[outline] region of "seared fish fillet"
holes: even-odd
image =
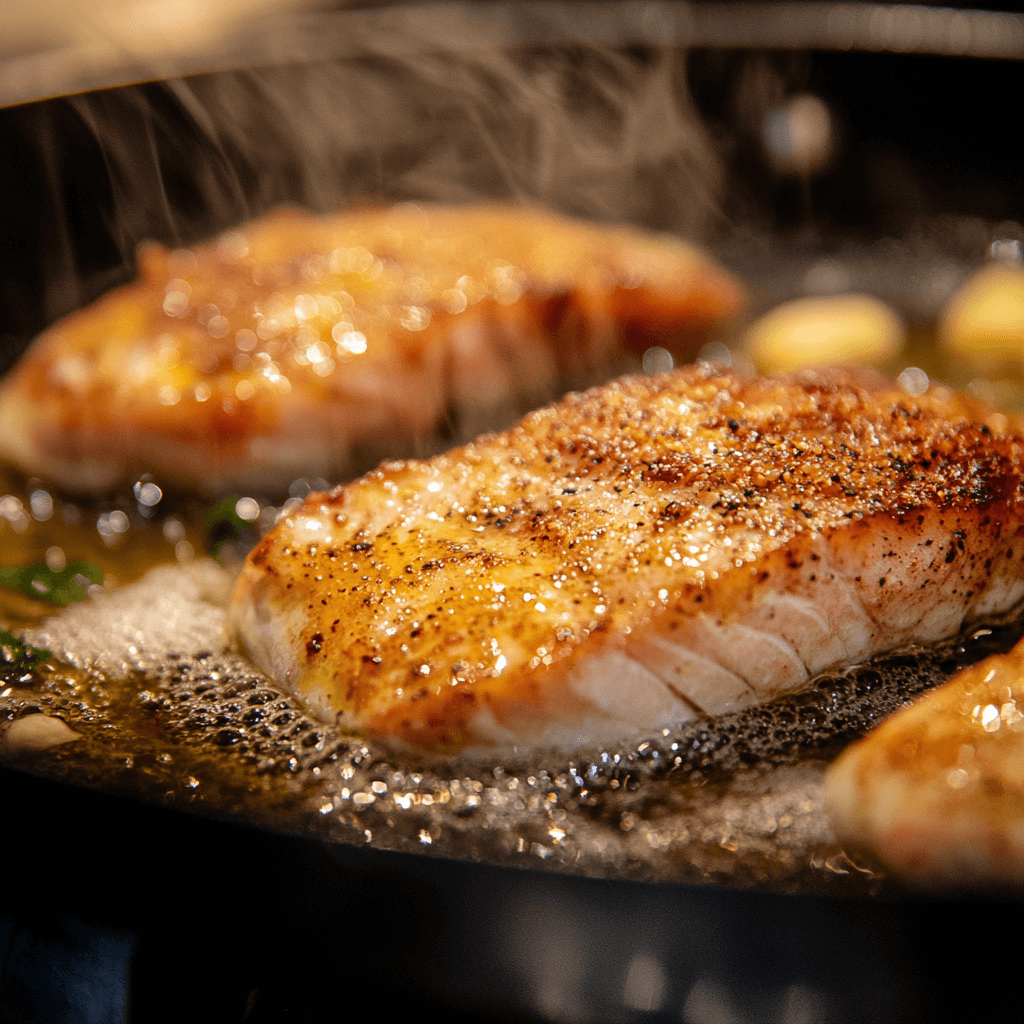
[[[314,495],[277,525],[252,552],[234,594],[230,623],[255,664],[350,728],[437,749],[476,744],[553,744],[565,747],[628,738],[702,715],[730,711],[802,686],[815,674],[914,641],[929,642],[951,635],[966,621],[1008,608],[1024,597],[1024,442],[1001,415],[941,389],[914,398],[882,378],[834,371],[778,381],[715,372],[704,365],[653,378],[627,378],[528,415],[516,428],[428,461],[390,463],[337,491]]]
[[[836,833],[843,842],[873,851],[894,872],[926,884],[1001,884],[1024,888],[1024,641],[1008,654],[993,656],[968,669],[898,713],[845,753],[830,770],[827,787],[830,814]]]
[[[630,346],[673,345],[691,352],[708,330],[737,311],[741,292],[728,276],[695,249],[675,239],[565,219],[547,212],[494,206],[421,208],[409,205],[318,218],[295,210],[277,213],[193,250],[173,252],[154,246],[140,253],[141,278],[42,334],[0,388],[0,456],[71,489],[97,493],[151,471],[159,479],[209,491],[282,491],[298,476],[337,479],[369,468],[382,458],[436,451],[455,433],[465,439],[513,420],[560,392],[610,375]]]

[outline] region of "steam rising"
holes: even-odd
[[[599,47],[451,48],[368,36],[348,58],[205,75],[76,96],[3,111],[26,143],[39,174],[18,177],[27,204],[19,230],[36,245],[40,237],[52,239],[29,280],[27,268],[15,266],[4,287],[12,342],[21,348],[42,325],[87,302],[113,282],[132,276],[135,246],[147,237],[183,246],[291,201],[322,212],[356,202],[410,199],[456,202],[487,198],[543,204],[574,215],[631,222],[692,237],[706,234],[717,214],[724,172],[687,91],[685,53],[675,48],[617,51]]]

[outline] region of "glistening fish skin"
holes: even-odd
[[[930,642],[957,632],[965,621],[1010,608],[1024,596],[1024,440],[1007,417],[939,388],[915,398],[877,375],[829,371],[776,381],[716,371],[704,364],[659,377],[623,379],[528,415],[516,428],[428,461],[388,463],[344,488],[311,496],[260,542],[241,574],[230,615],[232,627],[255,664],[349,728],[439,750],[480,744],[573,746],[632,738],[702,714],[729,711],[803,686],[815,673],[915,641]]]
[[[338,480],[373,467],[384,457],[422,455],[514,421],[524,412],[566,391],[621,372],[628,350],[660,343],[693,353],[712,328],[734,315],[741,302],[741,289],[705,255],[678,239],[561,217],[546,211],[505,206],[425,207],[402,205],[318,217],[295,210],[280,211],[194,249],[174,252],[153,246],[140,254],[141,277],[44,332],[0,387],[0,455],[69,489],[96,493],[137,480],[141,472],[200,491],[282,493],[297,476]]]
[[[832,825],[842,842],[873,852],[892,872],[926,886],[973,885],[1024,888],[1024,640],[1009,653],[985,659],[888,719],[867,737],[847,750],[829,772],[826,791]]]

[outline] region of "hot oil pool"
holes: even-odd
[[[439,758],[344,736],[309,715],[230,648],[222,629],[234,572],[202,554],[211,537],[209,509],[167,497],[144,481],[132,494],[99,506],[64,501],[37,483],[7,475],[0,479],[0,565],[88,561],[102,569],[104,585],[64,610],[14,589],[0,588],[0,627],[8,633],[0,652],[0,755],[7,762],[62,782],[343,843],[598,876],[711,883],[819,893],[878,893],[896,888],[877,867],[840,850],[823,812],[823,770],[843,746],[914,695],[984,656],[1009,649],[1020,635],[1019,617],[988,624],[938,648],[899,652],[821,680],[808,691],[745,712],[665,731],[635,746],[562,755]],[[10,644],[12,629],[39,653],[34,659]],[[223,563],[237,565],[242,544],[219,548]],[[276,509],[264,507],[255,528],[273,521]]]

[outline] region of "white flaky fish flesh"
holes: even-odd
[[[648,735],[668,725],[743,707],[804,686],[814,675],[900,646],[949,638],[968,622],[1013,607],[1024,595],[1024,439],[1007,417],[940,387],[915,396],[873,373],[826,371],[776,381],[716,371],[705,364],[658,377],[621,379],[528,415],[517,427],[426,461],[391,462],[336,491],[313,494],[258,543],[241,575],[229,617],[238,640],[256,665],[347,728],[438,750],[483,744],[578,746]]]

